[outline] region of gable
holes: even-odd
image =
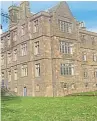
[[[54,7],[49,10],[49,12],[51,12],[52,14],[52,12],[57,14],[57,15],[70,18],[74,18],[69,8],[68,4],[64,1],[61,2]]]

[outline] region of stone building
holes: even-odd
[[[30,12],[29,6],[29,2],[25,1],[18,6],[9,6],[9,13],[10,17],[9,30],[3,33],[1,37],[1,61],[2,67],[1,65],[2,86],[4,86],[10,90],[16,92],[20,96],[62,96],[77,92],[90,91],[97,90],[97,33],[91,32],[87,30],[83,22],[77,21],[72,14],[66,2],[59,2],[59,4],[50,9],[35,14]]]

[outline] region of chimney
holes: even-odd
[[[25,19],[29,17],[31,13],[30,12],[29,1],[22,1],[20,5],[20,19]]]
[[[9,22],[9,26],[12,26],[18,22],[19,18],[19,7],[15,6],[11,6],[7,9],[9,10],[9,15],[10,19]]]

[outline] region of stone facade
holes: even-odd
[[[57,5],[47,11],[42,11],[36,14],[30,13],[29,8],[29,3],[26,1],[21,3],[18,7],[14,6],[9,8],[9,12],[11,19],[8,31],[3,33],[1,37],[1,41],[2,45],[1,50],[2,61],[4,61],[1,67],[2,79],[2,84],[12,91],[14,91],[20,96],[52,96],[62,96],[78,92],[90,91],[97,90],[97,33],[87,31],[83,24],[77,21],[73,16],[66,2],[61,2]],[[60,52],[60,42],[62,41],[68,43],[72,43],[72,53],[64,53]],[[62,75],[61,72],[61,64],[68,64],[73,63],[73,70],[72,74]],[[72,23],[72,29],[68,32],[64,32],[60,30],[59,20],[65,22]],[[26,53],[23,57],[21,54],[21,45],[26,42]],[[28,74],[25,76],[21,76],[22,72],[22,64],[27,63],[27,70],[23,70]],[[35,67],[36,63],[40,65],[38,72],[40,73],[38,77],[35,76],[36,69]],[[35,43],[39,42],[38,48],[40,53],[35,54]],[[14,58],[13,55],[15,49],[17,49],[17,60],[13,61]],[[11,62],[8,64],[8,52],[10,52],[11,58]],[[15,81],[14,76],[15,76],[14,71],[15,67],[17,70],[17,78]],[[8,76],[9,69],[11,72],[10,76]],[[83,57],[87,59],[84,62]],[[16,40],[12,39],[16,36]],[[7,39],[9,35],[9,40]],[[24,25],[24,28],[21,27]],[[95,57],[92,55],[95,54]],[[11,78],[11,81],[8,79]],[[24,32],[24,34],[21,33]],[[82,55],[85,54],[85,56]],[[9,41],[9,46],[8,44]]]

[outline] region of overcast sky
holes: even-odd
[[[84,21],[87,28],[87,29],[92,31],[97,32],[97,1],[92,1],[94,2],[90,1],[89,2],[85,1],[87,2],[83,1],[74,1],[76,2],[71,1],[67,1],[68,4],[71,10],[73,15],[76,19],[80,21]],[[41,1],[43,2],[37,1],[30,1],[30,11],[36,13],[42,10],[47,10],[47,9],[52,7],[56,5],[59,1]],[[10,1],[2,1],[1,6],[2,9],[6,12],[8,12],[8,8],[11,4],[12,6],[12,2]],[[4,22],[3,25],[5,31],[7,27],[7,26]],[[15,2],[14,0],[13,4],[16,4],[19,5],[20,2]]]

